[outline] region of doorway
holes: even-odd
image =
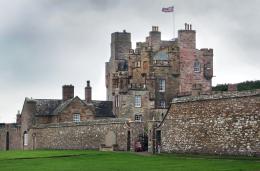
[[[127,151],[130,151],[131,141],[131,135],[129,130],[127,133]]]
[[[10,150],[9,149],[9,132],[7,132],[6,135],[6,151]]]

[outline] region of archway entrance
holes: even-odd
[[[138,151],[148,151],[148,137],[146,133],[141,133],[143,134],[139,134],[138,139],[138,143],[140,143],[141,147]]]
[[[129,130],[127,133],[127,151],[130,151],[131,145],[131,134]]]

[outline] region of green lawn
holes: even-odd
[[[166,154],[151,156],[147,156],[137,155],[133,153],[121,152],[101,152],[95,151],[73,150],[63,150],[51,151],[46,150],[42,151],[18,151],[0,152],[0,171],[66,171],[80,171],[84,170],[95,171],[153,171],[175,171],[173,170],[182,171],[238,171],[260,171],[260,159],[252,158],[234,158],[230,157],[224,158],[218,158],[214,156],[202,156],[188,155],[190,156],[180,155]]]

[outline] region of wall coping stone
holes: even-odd
[[[196,101],[213,100],[224,99],[237,98],[253,96],[259,96],[260,94],[260,89],[254,89],[256,90],[242,91],[237,91],[217,92],[219,93],[214,92],[215,94],[208,95],[192,96],[181,97],[177,98],[173,98],[172,102],[170,103],[174,104],[179,103],[192,102]]]
[[[39,129],[48,128],[52,128],[69,127],[86,126],[95,125],[101,125],[118,124],[125,124],[129,122],[129,120],[124,118],[118,118],[114,119],[115,118],[111,119],[104,119],[92,120],[76,123],[71,122],[59,123],[43,124],[37,125],[32,128],[35,129]]]

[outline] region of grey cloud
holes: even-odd
[[[143,41],[150,30],[151,25],[159,25],[163,36],[170,40],[172,32],[171,14],[163,14],[160,8],[172,5],[172,0],[96,0],[14,0],[10,1],[4,0],[0,4],[3,8],[0,12],[0,91],[1,97],[7,99],[5,105],[0,107],[0,121],[13,121],[15,113],[20,108],[25,96],[40,98],[60,98],[60,88],[62,84],[74,84],[76,88],[75,94],[82,96],[84,84],[88,78],[92,81],[93,92],[94,98],[105,99],[104,72],[104,63],[110,57],[110,33],[124,29],[131,32],[133,44],[137,41]],[[258,21],[260,17],[260,1],[256,0],[245,1],[241,0],[174,0],[175,9],[176,29],[180,29],[184,22],[191,22],[197,30],[197,39],[203,47],[214,48],[215,54],[215,74],[214,83],[229,82],[237,82],[249,79],[259,79],[259,54],[260,33]],[[12,99],[16,99],[15,105]],[[5,116],[8,112],[10,117]]]

